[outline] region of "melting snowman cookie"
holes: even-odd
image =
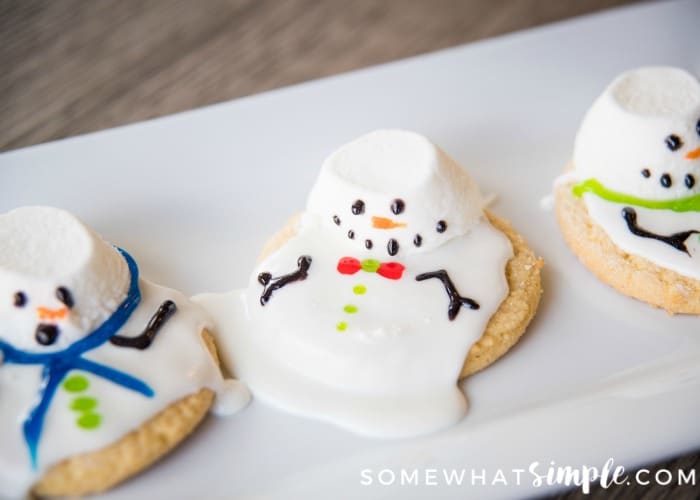
[[[211,312],[225,363],[238,377],[247,382],[257,397],[290,412],[322,419],[362,434],[384,437],[410,436],[428,432],[456,423],[466,412],[466,399],[456,384],[460,378],[490,364],[516,342],[535,312],[540,295],[539,262],[507,223],[483,211],[483,201],[475,184],[452,159],[422,136],[408,131],[386,130],[370,133],[340,148],[325,161],[303,212],[270,244],[245,289],[225,294],[194,297]]]
[[[673,312],[700,313],[700,155],[700,81],[681,69],[666,67],[648,67],[627,72],[616,78],[596,101],[585,117],[577,137],[571,171],[562,178],[557,187],[557,213],[566,239],[580,258],[605,281],[623,292]]]
[[[222,379],[213,349],[202,336],[211,323],[205,312],[179,293],[141,279],[136,261],[126,252],[103,241],[68,212],[48,207],[25,207],[0,216],[0,438],[0,498],[22,496],[32,488],[39,495],[76,495],[101,491],[145,467],[173,447],[193,429],[217,397],[217,410],[234,412],[245,405],[248,396],[245,387],[235,381]]]

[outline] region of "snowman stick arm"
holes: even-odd
[[[260,297],[260,302],[263,307],[267,304],[275,291],[293,282],[305,280],[308,275],[308,271],[311,265],[312,259],[307,255],[303,255],[298,258],[297,263],[298,269],[294,272],[277,277],[273,277],[269,272],[263,272],[258,275],[258,281],[263,287],[263,291]]]
[[[467,307],[473,310],[477,310],[481,307],[477,302],[470,298],[461,296],[446,270],[437,270],[439,271],[428,272],[420,274],[415,277],[416,281],[423,281],[429,279],[437,279],[441,281],[449,298],[448,315],[449,320],[453,321],[457,316],[462,306]]]
[[[673,247],[678,250],[690,255],[685,242],[691,234],[700,234],[699,230],[692,230],[675,233],[667,236],[654,233],[643,228],[637,223],[637,212],[631,207],[627,206],[622,209],[622,215],[630,232],[635,235],[644,238],[656,239]]]
[[[110,342],[114,345],[120,347],[124,347],[135,348],[141,350],[147,349],[151,344],[160,330],[170,317],[176,312],[177,308],[176,304],[171,300],[166,300],[161,305],[153,316],[152,316],[143,332],[139,335],[135,337],[129,337],[117,335],[110,338]]]

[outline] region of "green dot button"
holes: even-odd
[[[97,399],[90,397],[80,397],[72,401],[70,408],[73,410],[78,411],[89,412],[97,407]]]
[[[340,322],[336,325],[336,329],[339,331],[345,331],[347,328],[347,323],[345,322]]]
[[[95,429],[100,426],[101,421],[101,417],[98,413],[85,412],[77,421],[77,425],[82,428],[88,430]]]
[[[344,311],[347,313],[352,314],[356,313],[358,310],[357,306],[349,304],[344,307]]]
[[[353,287],[353,293],[360,295],[365,294],[367,290],[365,285],[357,285]]]
[[[75,393],[81,392],[85,390],[89,387],[89,383],[86,377],[80,375],[76,375],[66,379],[63,383],[63,387],[66,391],[70,392]]]
[[[366,259],[362,261],[361,262],[361,268],[366,272],[375,272],[379,269],[380,265],[380,262],[376,260],[372,259]]]

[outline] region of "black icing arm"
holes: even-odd
[[[429,279],[437,279],[441,281],[445,289],[449,299],[448,314],[449,320],[452,321],[456,318],[462,306],[475,310],[479,309],[480,305],[472,299],[467,297],[462,297],[457,290],[454,284],[445,270],[439,270],[437,271],[424,273],[420,274],[415,277],[416,281],[423,281]]]
[[[170,317],[176,312],[177,308],[176,304],[171,300],[165,300],[161,305],[153,316],[152,316],[143,332],[139,335],[135,337],[129,337],[116,335],[110,338],[110,342],[114,345],[120,347],[126,347],[144,350],[150,346],[160,330]]]
[[[306,255],[302,255],[298,259],[297,263],[298,269],[294,272],[277,277],[273,277],[269,272],[263,272],[258,275],[258,281],[263,287],[263,292],[260,297],[260,302],[263,307],[268,303],[275,291],[291,283],[298,281],[302,281],[306,279],[308,275],[308,271],[311,265],[312,260],[310,256]]]
[[[678,250],[690,255],[685,242],[691,234],[700,234],[699,230],[692,230],[675,233],[667,236],[654,233],[643,228],[638,225],[636,211],[630,207],[624,207],[622,210],[622,216],[626,222],[628,228],[631,233],[642,238],[646,238],[655,239],[669,245]]]

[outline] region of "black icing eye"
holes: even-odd
[[[693,175],[691,174],[687,174],[684,180],[685,184],[688,189],[692,189],[694,187],[695,183],[695,179]]]
[[[74,303],[72,295],[68,289],[64,287],[58,287],[55,293],[58,300],[62,302],[69,309],[73,307]]]
[[[665,143],[669,150],[674,151],[675,151],[681,148],[683,144],[681,139],[678,135],[672,134],[665,138]]]
[[[649,178],[651,175],[651,173],[649,169],[648,168],[645,168],[641,171],[641,175],[645,178]]]
[[[403,200],[399,199],[396,199],[392,201],[391,208],[392,214],[393,212],[396,216],[397,215],[403,212],[405,208],[405,204]]]
[[[699,136],[700,134],[700,120],[698,120],[698,122],[696,124],[696,132],[697,132]]]
[[[663,187],[666,188],[670,188],[672,184],[672,179],[670,175],[668,173],[664,173],[660,178],[660,182]]]
[[[361,200],[357,200],[352,204],[351,209],[353,214],[355,215],[359,215],[365,212],[365,203]]]
[[[332,219],[335,224],[339,226],[341,223],[341,222],[340,218],[336,215],[334,215]]]
[[[14,306],[20,308],[24,307],[25,306],[27,302],[27,298],[25,293],[21,291],[17,291],[14,295]]]
[[[442,233],[446,230],[447,226],[446,222],[444,220],[440,220],[436,225],[436,230],[438,233]]]

